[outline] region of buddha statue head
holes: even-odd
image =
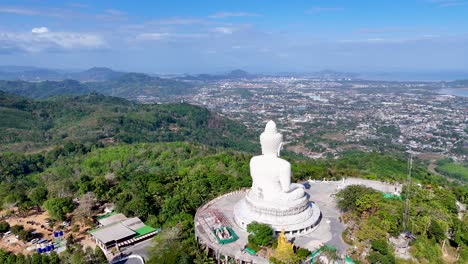
[[[260,141],[263,155],[273,154],[277,156],[279,156],[280,151],[283,143],[283,138],[282,134],[278,133],[276,128],[276,124],[272,121],[270,120],[266,125],[265,130],[260,136]]]

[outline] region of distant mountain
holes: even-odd
[[[116,81],[115,79],[116,82],[125,83],[132,83],[139,82],[148,83],[161,78],[158,77],[152,77],[148,75],[141,73],[128,73],[121,76]]]
[[[104,82],[87,83],[88,88],[103,94],[128,98],[134,98],[140,96],[152,96],[161,98],[173,95],[178,95],[187,94],[193,92],[194,86],[188,83],[176,80],[163,78],[155,77],[140,73],[127,73],[116,79]]]
[[[235,70],[234,70],[227,74],[227,76],[235,78],[244,78],[252,76],[247,72],[243,70],[237,69]]]
[[[72,79],[85,82],[97,82],[113,80],[119,78],[125,74],[126,73],[122,72],[115,71],[109,68],[103,67],[94,67],[92,68],[81,72],[64,74],[65,79]]]
[[[231,147],[240,150],[253,151],[255,147],[250,140],[254,138],[252,133],[243,125],[200,107],[186,104],[140,104],[120,98],[91,93],[87,95],[77,96],[64,96],[51,99],[38,101],[13,95],[0,91],[0,151],[10,150],[21,151],[70,142],[95,142],[99,141],[132,143],[137,142],[186,141],[197,142],[213,146]]]
[[[104,67],[96,67],[80,72],[63,72],[56,70],[25,66],[0,66],[0,80],[12,80],[35,81],[59,81],[67,79],[71,79],[86,82],[96,82],[112,80],[120,77],[126,73],[120,72]]]
[[[87,80],[108,77],[112,76],[113,80],[80,82],[75,80],[51,81],[30,82],[24,81],[0,81],[0,90],[14,94],[31,98],[44,98],[66,94],[79,95],[87,94],[94,91],[105,95],[109,95],[132,99],[141,96],[149,96],[159,98],[163,101],[169,96],[187,94],[193,92],[193,85],[181,81],[150,76],[145,74],[137,73],[120,73],[101,68],[96,68],[81,76]]]
[[[450,87],[457,88],[468,88],[468,79],[465,80],[458,80],[450,82],[448,82],[446,83],[450,85]]]

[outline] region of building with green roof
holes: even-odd
[[[120,213],[109,213],[107,214],[96,218],[99,223],[99,227],[95,229],[88,231],[88,234],[95,240],[97,245],[106,253],[112,248],[116,247],[118,249],[122,247],[132,245],[156,235],[161,230],[145,225],[138,217],[128,218]]]

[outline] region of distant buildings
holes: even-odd
[[[438,83],[416,82],[395,82],[314,78],[303,77],[295,78],[276,76],[264,76],[258,78],[214,81],[201,84],[195,94],[183,95],[179,98],[196,105],[200,105],[223,114],[228,117],[243,122],[248,128],[259,129],[258,125],[270,119],[278,120],[280,125],[287,131],[285,135],[287,140],[298,146],[306,145],[311,142],[325,146],[324,154],[338,154],[349,148],[357,148],[369,151],[389,147],[403,148],[410,146],[415,151],[429,153],[433,152],[462,160],[467,158],[460,149],[468,139],[467,128],[468,117],[467,110],[468,98],[439,95],[436,91],[444,85]],[[328,140],[326,134],[336,134],[337,132],[346,136],[345,140]],[[396,133],[391,133],[382,126],[398,128]],[[302,154],[313,156],[306,151]]]

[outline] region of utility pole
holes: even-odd
[[[408,168],[408,172],[406,182],[406,193],[404,210],[403,219],[403,232],[406,232],[407,230],[406,226],[408,221],[409,211],[409,200],[411,185],[411,180],[412,162],[413,162],[411,149],[410,148],[409,155]]]

